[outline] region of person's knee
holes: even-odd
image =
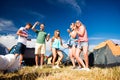
[[[36,54],[35,57],[38,57],[40,55]]]
[[[53,56],[53,59],[56,59],[57,56],[55,56],[57,55]]]
[[[75,55],[76,60],[78,61],[80,57],[77,55]]]
[[[84,56],[88,56],[88,53],[86,52],[85,51]]]
[[[63,59],[63,57],[65,56],[61,55],[61,59]]]

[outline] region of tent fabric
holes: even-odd
[[[61,50],[63,55],[63,58],[61,62],[63,63],[61,64],[65,64],[67,61],[71,61],[70,60],[68,56],[64,51],[65,50]],[[48,57],[48,63],[46,64],[51,64],[52,56],[52,52]],[[59,56],[57,54],[56,64],[59,59]]]
[[[101,43],[93,49],[96,50],[101,48],[107,45],[108,45],[108,46],[112,52],[113,55],[118,56],[120,55],[120,46],[115,44],[110,40],[108,40],[106,41]]]
[[[6,55],[0,55],[0,70],[14,71],[19,69],[20,65],[19,64],[19,60],[15,58],[15,55],[13,54],[8,54]]]
[[[94,65],[110,66],[120,65],[120,53],[119,46],[116,46],[112,41],[108,40],[108,41],[100,43],[99,45],[94,48],[93,55],[94,56],[93,58],[94,62],[93,60]]]
[[[108,46],[107,45],[102,48],[94,51],[94,64],[101,64],[105,65],[109,64],[120,63],[120,57],[114,56],[112,53],[112,52]]]
[[[0,45],[0,55],[3,55],[8,54],[9,51],[8,50],[1,42]]]

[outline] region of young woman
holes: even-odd
[[[70,36],[70,38],[68,42],[69,51],[69,55],[73,65],[72,69],[75,69],[75,56],[77,45],[77,38],[76,27],[74,23],[73,22],[70,26],[70,27],[72,31],[68,30],[70,29],[67,30]]]
[[[55,30],[54,35],[52,38],[51,42],[52,54],[53,54],[52,67],[53,69],[58,68],[60,68],[59,65],[62,59],[63,59],[63,55],[61,51],[60,52],[60,48],[63,44],[62,43],[62,39],[61,39],[59,30]],[[58,62],[56,66],[55,65],[55,60],[57,56],[57,53],[59,55],[60,59],[58,59]]]

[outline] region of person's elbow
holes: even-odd
[[[34,27],[30,28],[33,30],[34,30]]]
[[[19,35],[21,33],[18,32],[15,34]]]

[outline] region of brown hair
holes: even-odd
[[[54,37],[56,38],[60,37],[60,34],[57,35],[57,32],[59,32],[59,30],[55,30],[54,33]]]
[[[30,23],[25,24],[31,27],[29,28],[32,28],[32,24]]]
[[[57,32],[59,32],[59,30],[55,30],[54,33],[54,35],[52,39],[52,41],[53,43],[55,38],[60,38],[60,34],[57,35]]]

